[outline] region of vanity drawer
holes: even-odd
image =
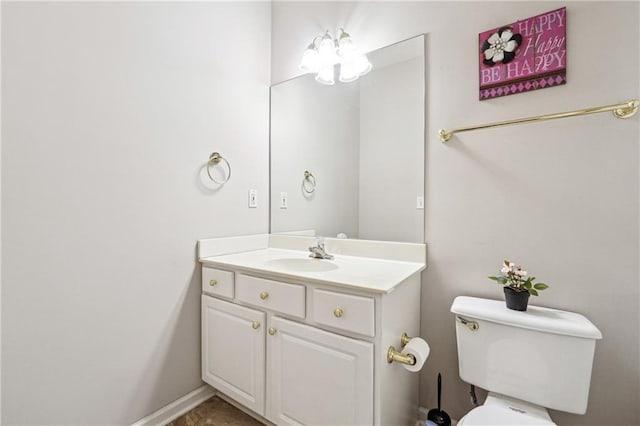
[[[313,289],[313,320],[320,324],[373,337],[375,334],[375,302],[373,298],[352,295],[317,289]]]
[[[226,271],[208,267],[202,267],[202,286],[203,292],[228,298],[233,298],[234,294],[234,272]]]
[[[305,287],[301,285],[292,284],[254,277],[238,273],[236,286],[237,288],[237,300],[256,306],[301,318],[305,318]]]

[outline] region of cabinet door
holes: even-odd
[[[273,316],[270,322],[269,336],[267,336],[269,369],[267,373],[267,419],[279,425],[373,425],[373,345],[367,342],[356,340]]]
[[[265,393],[265,313],[206,296],[202,296],[202,375],[205,382],[259,414],[264,415]]]

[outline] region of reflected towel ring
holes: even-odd
[[[303,191],[308,194],[310,194],[314,192],[316,187],[316,180],[313,174],[305,169],[302,185]]]
[[[229,181],[231,174],[231,168],[229,162],[217,152],[213,152],[210,156],[207,165],[207,173],[210,179],[214,182],[221,185]],[[219,181],[214,178],[211,174],[210,169],[212,165],[217,165],[221,161],[225,161],[228,171],[227,177],[223,181]]]

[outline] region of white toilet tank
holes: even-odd
[[[456,316],[456,325],[459,371],[462,380],[485,389],[545,407],[577,414],[584,414],[587,408],[595,341],[602,338],[602,334],[593,323],[580,314],[541,307],[531,306],[524,312],[507,309],[504,301],[460,296],[454,300],[451,310]]]

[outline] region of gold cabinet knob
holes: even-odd
[[[337,318],[341,318],[343,316],[344,312],[340,307],[338,307],[333,310],[334,317],[335,316]]]
[[[215,279],[211,279],[209,282],[209,285],[212,286],[216,286],[218,283],[219,282]]]
[[[269,296],[268,292],[262,292],[260,293],[260,297],[262,300],[266,300]]]
[[[271,327],[268,329],[268,333],[272,336],[276,334],[277,333],[277,329],[273,327]]]
[[[262,325],[257,321],[253,321],[252,323],[252,327],[255,331],[256,330]]]

